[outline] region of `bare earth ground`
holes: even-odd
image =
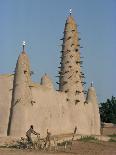
[[[0,148],[0,155],[116,155],[116,142],[88,142],[74,141],[72,147],[71,151],[68,147],[65,151],[64,148],[59,148],[61,149],[57,152],[49,151],[49,152],[33,150],[26,150],[14,149],[4,148]]]
[[[89,142],[79,141],[73,141],[72,149],[70,150],[68,147],[65,151],[64,147],[61,147],[58,152],[49,151],[49,152],[33,150],[26,150],[16,149],[4,148],[0,148],[0,155],[116,155],[116,142],[112,142],[98,141]],[[110,135],[114,134],[116,135],[116,127],[114,128],[105,128],[103,132],[103,135]],[[0,138],[0,144],[4,139]],[[115,139],[116,141],[116,137],[115,136]],[[66,135],[65,136],[66,138]]]

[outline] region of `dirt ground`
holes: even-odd
[[[4,148],[0,148],[0,155],[116,155],[116,142],[88,142],[74,141],[72,147],[71,151],[68,147],[65,151],[65,149],[61,147],[59,151],[57,152],[50,151],[48,152],[43,151],[45,152],[43,152],[35,150],[26,150],[12,149]]]

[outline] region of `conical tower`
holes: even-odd
[[[84,75],[81,71],[81,66],[82,62],[80,59],[80,47],[81,49],[79,42],[80,39],[78,34],[77,27],[77,26],[74,19],[70,12],[70,14],[67,19],[65,25],[64,32],[64,36],[62,39],[63,41],[61,53],[61,63],[60,61],[61,66],[58,68],[60,68],[59,77],[59,90],[64,92],[67,93],[68,96],[67,101],[72,103],[77,104],[81,102],[84,102],[84,97],[83,84],[84,86],[85,82],[83,82]]]
[[[28,114],[28,106],[31,105],[31,91],[29,86],[30,86],[31,79],[30,74],[30,63],[27,55],[24,49],[24,44],[23,46],[23,50],[21,54],[20,54],[16,65],[14,78],[13,89],[12,99],[11,108],[11,112],[9,120],[8,135],[15,136],[23,136],[26,130],[26,125]]]
[[[92,135],[100,135],[100,116],[98,102],[95,89],[93,85],[93,83],[91,83],[91,85],[88,90],[87,94],[86,103],[86,107],[88,118],[90,129]]]
[[[45,73],[45,75],[43,75],[42,79],[41,77],[41,85],[42,85],[48,88],[53,89],[53,85],[52,81],[49,76]]]

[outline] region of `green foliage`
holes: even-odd
[[[113,138],[109,139],[109,142],[116,142],[116,139],[111,139]]]
[[[98,139],[92,136],[83,136],[79,139],[80,141],[89,142],[94,141],[98,141]]]
[[[112,137],[116,138],[116,134],[111,134],[113,135],[109,135],[107,136]]]
[[[103,103],[100,104],[100,113],[101,121],[104,122],[108,123],[112,123],[116,124],[116,98],[112,96],[112,98],[111,99],[107,99],[107,101]]]

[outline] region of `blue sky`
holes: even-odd
[[[116,96],[116,68],[115,70],[116,62],[116,0],[48,0],[0,0],[0,74],[8,73],[12,73],[14,70],[18,56],[22,50],[21,44],[24,39],[27,43],[26,50],[29,56],[31,63],[31,68],[35,73],[33,76],[33,80],[39,82],[41,77],[44,73],[48,73],[54,82],[55,87],[57,87],[55,83],[58,79],[56,77],[60,61],[59,56],[60,58],[61,43],[60,39],[63,35],[64,26],[66,19],[69,14],[69,8],[72,8],[72,14],[77,22],[81,40],[80,44],[84,47],[81,51],[82,56],[84,56],[84,60],[83,69],[86,77],[85,81],[87,82],[86,89],[89,87],[91,81],[95,82],[94,83],[99,101],[103,101],[107,98],[112,96],[112,95]]]

